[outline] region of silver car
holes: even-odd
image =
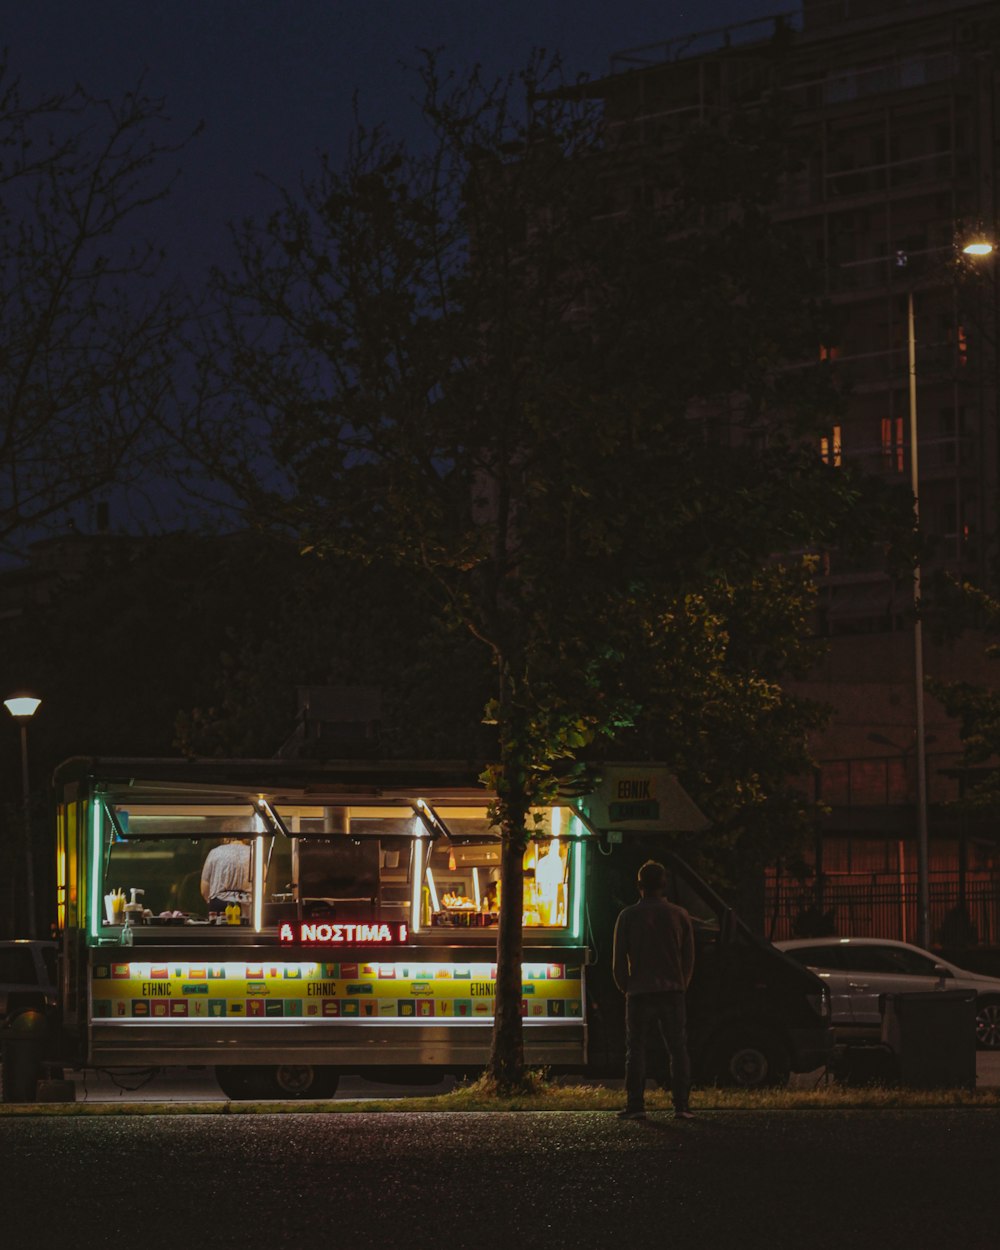
[[[936,955],[911,944],[887,939],[827,937],[776,942],[776,946],[800,963],[816,971],[829,987],[831,1002],[831,1023],[838,1033],[865,1033],[881,1026],[880,995],[919,991],[972,990],[977,994],[976,1043],[981,1049],[1000,1050],[1000,979],[963,970]]]

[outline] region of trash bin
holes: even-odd
[[[892,1048],[897,1057],[900,1082],[904,1086],[914,1088],[976,1088],[976,995],[974,991],[932,991],[881,995],[882,1043]]]

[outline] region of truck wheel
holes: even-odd
[[[324,1099],[331,1098],[335,1095],[339,1082],[339,1073],[337,1069],[327,1066],[299,1065],[280,1065],[272,1069],[272,1078],[276,1092],[274,1096],[281,1098]]]
[[[9,1103],[34,1103],[37,1099],[37,1092],[41,1063],[40,1048],[35,1039],[18,1039],[7,1041],[3,1044],[2,1057],[3,1101]]]
[[[712,1046],[706,1065],[709,1080],[719,1086],[738,1087],[748,1089],[782,1086],[787,1084],[790,1071],[790,1061],[786,1048],[777,1037],[764,1031],[744,1029],[728,1034]]]
[[[252,1078],[256,1070],[248,1066],[220,1066],[215,1068],[216,1079],[222,1091],[229,1100],[236,1101],[251,1099],[255,1096],[251,1088]]]
[[[327,1099],[333,1097],[339,1084],[339,1070],[333,1067],[302,1064],[285,1064],[274,1066],[264,1066],[249,1068],[249,1097],[253,1098],[294,1100],[301,1099]]]

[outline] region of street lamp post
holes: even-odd
[[[921,565],[918,551],[914,562],[913,579],[914,627],[915,738],[917,785],[917,924],[919,945],[926,949],[930,946],[929,861],[926,768],[926,746],[924,722],[924,670],[921,607]],[[913,501],[914,529],[919,532],[919,467],[915,320],[913,290],[909,289],[907,304],[910,466]]]
[[[913,578],[914,629],[915,743],[917,782],[917,923],[919,944],[926,949],[930,944],[929,855],[926,761],[926,742],[924,720],[924,669],[921,606],[921,564],[918,550],[914,563]],[[910,466],[914,527],[919,538],[919,458],[915,320],[913,287],[907,291],[907,332],[908,354]],[[993,254],[994,245],[983,237],[969,242],[961,249],[964,254],[973,258],[981,258]]]
[[[27,937],[35,938],[35,906],[33,844],[31,833],[30,788],[28,757],[27,724],[40,706],[41,700],[31,695],[19,694],[4,700],[5,707],[20,727],[24,846],[27,919]]]

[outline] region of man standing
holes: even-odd
[[[672,1095],[676,1119],[693,1119],[688,1104],[690,1085],[690,1063],[687,1050],[685,993],[694,968],[694,935],[689,913],[663,897],[667,876],[664,865],[650,859],[638,871],[639,902],[621,911],[614,931],[613,972],[616,985],[626,996],[626,1108],[618,1114],[621,1119],[644,1119],[645,1055],[648,1028],[655,1021],[670,1055]]]
[[[201,892],[211,912],[224,912],[226,907],[236,902],[246,908],[251,900],[251,848],[248,840],[225,836],[220,844],[210,851],[203,865],[201,881]]]

